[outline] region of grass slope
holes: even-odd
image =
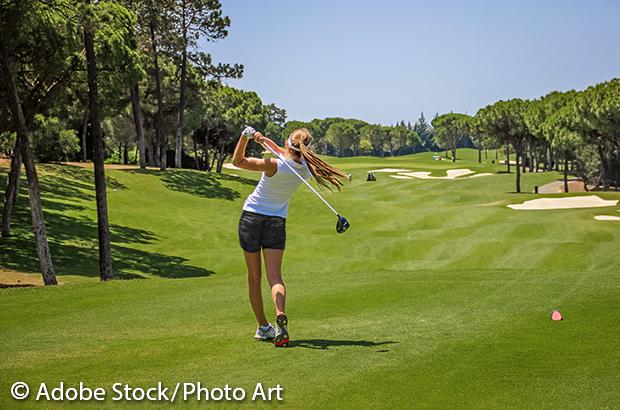
[[[283,350],[251,340],[254,324],[246,295],[244,268],[236,237],[236,225],[244,197],[252,190],[258,175],[239,171],[220,176],[186,171],[108,171],[114,267],[120,277],[149,279],[98,283],[97,277],[96,223],[90,170],[57,165],[40,166],[52,253],[63,287],[50,288],[5,289],[0,292],[0,338],[4,359],[0,365],[0,408],[39,407],[42,403],[13,401],[7,392],[14,381],[102,385],[108,387],[116,381],[143,387],[157,382],[200,381],[210,386],[236,385],[250,389],[256,382],[284,385],[284,405],[291,408],[400,407],[469,408],[614,408],[620,406],[619,262],[620,224],[593,220],[594,215],[616,213],[617,208],[518,212],[504,205],[530,199],[534,194],[514,194],[514,173],[459,180],[396,180],[380,173],[376,183],[365,183],[366,170],[385,167],[406,168],[442,175],[446,168],[470,168],[479,172],[498,172],[505,168],[488,163],[478,164],[476,151],[459,149],[459,162],[431,161],[431,153],[394,158],[349,158],[332,161],[354,176],[341,193],[325,193],[328,200],[353,223],[351,230],[341,237],[334,232],[335,218],[303,187],[292,199],[284,271],[288,287],[293,347]],[[15,236],[0,242],[0,267],[23,271],[37,271],[24,189],[15,218]],[[524,191],[561,177],[558,173],[524,175]],[[567,319],[559,323],[549,321],[550,310],[560,308]],[[604,199],[620,199],[619,193],[599,193]]]

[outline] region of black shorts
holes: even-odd
[[[281,217],[264,215],[243,210],[240,218],[238,230],[239,242],[242,249],[248,252],[258,252],[262,248],[281,249],[285,249],[286,235],[286,219]]]

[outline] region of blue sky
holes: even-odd
[[[265,103],[273,103],[287,110],[289,119],[308,120],[330,116],[357,118],[374,123],[391,124],[402,119],[414,122],[423,110],[428,120],[437,112],[466,112],[473,115],[479,108],[501,99],[538,97],[553,90],[582,89],[592,84],[620,76],[620,1],[577,1],[565,0],[515,1],[345,1],[223,0],[223,10],[232,20],[228,38],[214,43],[202,43],[203,50],[212,53],[215,61],[243,63],[245,67],[244,79],[226,81],[231,86],[256,91]]]

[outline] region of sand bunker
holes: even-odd
[[[223,163],[223,168],[234,170],[240,170],[241,168],[235,166],[231,163],[225,163],[224,165]]]
[[[388,173],[393,173],[406,172],[410,170],[408,169],[389,168],[381,168],[383,169],[372,170],[367,172],[375,173],[373,172]]]
[[[433,179],[438,180],[455,179],[461,177],[460,179],[494,175],[491,173],[483,173],[472,175],[474,171],[467,169],[451,169],[446,171],[447,176],[436,177],[434,176],[430,176],[431,172],[429,171],[407,172],[403,172],[407,170],[388,168],[381,169],[367,172],[384,172],[397,173],[397,175],[390,175],[390,177],[397,179]]]
[[[620,217],[616,216],[604,215],[597,215],[599,216],[595,216],[594,219],[602,221],[620,221]]]
[[[468,169],[451,169],[447,171],[447,176],[437,177],[430,176],[431,172],[399,172],[399,176],[400,175],[422,179],[454,179],[458,177],[474,173],[475,172]]]
[[[539,210],[562,209],[586,208],[615,206],[618,202],[618,200],[605,200],[595,195],[589,196],[566,197],[562,198],[543,198],[526,201],[520,204],[506,205],[510,208],[517,210]]]

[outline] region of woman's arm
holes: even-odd
[[[249,158],[245,157],[246,148],[249,140],[241,134],[233,155],[232,160],[233,165],[246,170],[263,172],[267,172],[272,175],[277,171],[277,164],[269,158],[265,159],[257,158]],[[255,135],[255,140],[256,140],[260,133],[256,132]]]
[[[279,146],[274,142],[270,139],[266,137],[259,132],[257,132],[255,137],[255,141],[264,143],[281,155],[285,154],[285,149]],[[258,136],[259,140],[256,140]]]

